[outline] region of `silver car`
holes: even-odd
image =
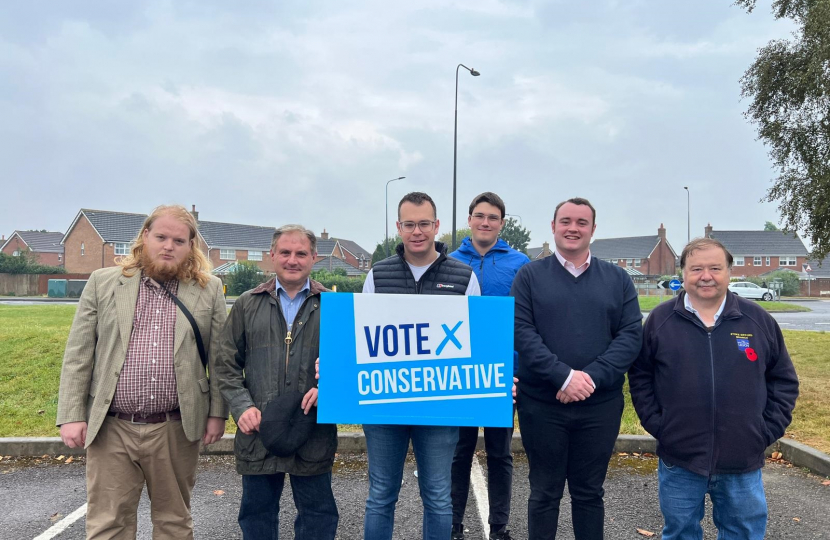
[[[735,282],[729,284],[728,289],[738,295],[744,298],[768,301],[771,301],[774,297],[774,292],[770,289],[761,287],[758,285],[751,282]]]

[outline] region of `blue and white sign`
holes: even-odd
[[[433,425],[511,427],[513,423],[512,387],[513,367],[513,298],[450,296],[323,293],[322,297],[320,342],[320,373],[318,408],[318,423]]]
[[[676,291],[680,289],[682,284],[681,283],[678,279],[672,279],[669,283],[670,288],[672,291]]]

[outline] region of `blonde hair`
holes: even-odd
[[[180,205],[162,205],[155,208],[144,222],[133,244],[130,254],[120,259],[118,263],[122,268],[122,274],[129,278],[142,268],[142,256],[144,248],[144,233],[151,228],[156,219],[162,216],[171,216],[187,226],[189,230],[190,252],[183,265],[183,270],[179,276],[185,280],[192,279],[197,281],[201,287],[205,287],[210,279],[211,264],[199,247],[197,241],[198,225],[193,215],[184,207]]]

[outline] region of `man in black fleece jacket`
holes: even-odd
[[[707,238],[690,241],[681,254],[685,292],[652,311],[645,325],[642,351],[629,372],[632,400],[644,428],[658,440],[659,472],[659,500],[665,523],[662,538],[666,540],[702,539],[700,522],[704,515],[705,494],[709,493],[713,506],[713,518],[721,537],[749,540],[763,540],[768,515],[761,475],[765,449],[783,435],[789,423],[798,393],[798,381],[778,324],[763,308],[728,291],[732,256],[718,240]]]
[[[552,224],[555,243],[554,256],[525,265],[517,274],[510,293],[515,299],[515,348],[519,356],[517,405],[522,439],[529,461],[530,498],[528,502],[528,533],[531,540],[555,538],[559,514],[559,507],[566,479],[571,497],[574,534],[577,540],[602,540],[604,524],[603,484],[619,428],[624,404],[622,389],[625,374],[641,348],[642,318],[633,282],[623,269],[590,256],[590,241],[596,227],[594,209],[586,199],[574,198],[557,205]]]

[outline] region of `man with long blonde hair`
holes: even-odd
[[[136,510],[145,482],[150,496],[154,538],[193,538],[190,499],[194,483],[200,443],[211,444],[222,437],[228,412],[215,378],[207,379],[214,367],[214,355],[227,314],[220,280],[210,274],[210,264],[199,248],[197,222],[183,206],[158,206],[145,221],[129,255],[120,260],[118,266],[94,271],[83,291],[68,339],[61,374],[57,421],[63,442],[71,448],[85,447],[87,455],[87,539],[136,538]]]

